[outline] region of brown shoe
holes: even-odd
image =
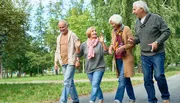
[[[163,102],[161,103],[170,103],[170,102],[169,98],[168,100],[163,100]]]

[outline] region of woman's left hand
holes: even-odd
[[[99,38],[99,40],[102,44],[104,41],[104,36],[101,34]]]
[[[116,54],[118,54],[118,55],[122,53],[124,50],[125,52],[125,48],[122,46],[116,49]]]

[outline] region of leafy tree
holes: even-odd
[[[2,4],[0,8],[0,20],[1,22],[0,27],[2,28],[1,31],[0,30],[2,36],[5,36],[5,40],[3,41],[3,45],[1,49],[3,52],[2,57],[3,61],[3,65],[5,68],[7,72],[9,68],[10,69],[12,73],[13,70],[19,70],[20,73],[26,57],[24,56],[26,48],[25,48],[28,43],[26,39],[27,33],[26,35],[26,30],[28,30],[28,24],[27,26],[28,20],[28,16],[22,8],[18,8],[18,3],[16,2],[12,2],[12,0],[1,0],[0,3]],[[9,66],[9,63],[13,63],[11,64]],[[22,5],[24,5],[23,3]]]

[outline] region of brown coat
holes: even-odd
[[[131,77],[135,74],[134,69],[134,57],[132,51],[132,47],[133,49],[134,45],[130,43],[128,43],[128,38],[133,38],[132,32],[131,31],[129,27],[128,26],[124,26],[123,32],[122,35],[122,40],[125,46],[126,54],[122,59],[123,60],[124,70],[124,76],[127,77]],[[113,31],[112,29],[111,38],[112,36],[111,43],[113,45],[115,44],[113,44],[116,37],[116,35],[114,31],[114,29]],[[119,76],[119,72],[116,67],[116,72],[118,78]]]

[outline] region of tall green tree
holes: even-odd
[[[26,57],[25,56],[24,57],[26,48],[25,48],[28,43],[26,39],[27,35],[26,30],[28,30],[28,16],[24,9],[19,7],[18,4],[18,2],[14,2],[11,0],[1,0],[0,3],[2,4],[0,8],[0,20],[1,22],[0,27],[2,28],[1,31],[0,30],[2,36],[5,36],[5,40],[4,38],[3,43],[1,50],[2,50],[2,55],[3,65],[6,71],[11,70],[11,73],[13,70],[17,70],[21,73],[22,65],[24,65],[24,61]],[[26,5],[22,3],[21,3],[21,5]],[[13,64],[8,64],[11,63]]]

